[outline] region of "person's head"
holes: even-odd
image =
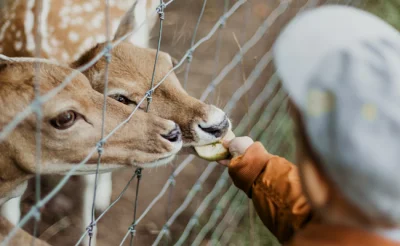
[[[373,15],[350,7],[326,6],[302,13],[293,19],[279,37],[274,47],[274,60],[283,84],[288,92],[293,104],[294,118],[298,126],[299,148],[299,164],[304,189],[312,205],[324,218],[336,223],[355,223],[373,227],[380,226],[400,226],[400,159],[400,34],[393,28]]]

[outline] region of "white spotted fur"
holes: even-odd
[[[62,18],[62,23],[47,23],[47,17],[53,0],[44,0],[41,18],[43,19],[39,30],[42,36],[42,49],[50,56],[53,49],[57,49],[62,41],[49,37],[48,32],[53,28],[65,29],[74,25],[81,25],[84,19],[72,18],[68,15],[72,12],[89,12],[93,11],[94,5],[99,4],[98,2],[85,0],[80,7],[67,5],[68,1],[63,2],[66,4],[59,13]],[[157,19],[155,14],[146,21],[147,17],[147,1],[152,1],[151,8],[155,10],[159,3],[159,0],[138,0],[134,13],[135,17],[136,28],[140,28],[130,37],[130,41],[134,44],[141,47],[148,47],[150,36],[150,32]],[[95,206],[96,210],[103,211],[110,205],[112,192],[112,173],[106,173],[99,175]],[[91,218],[91,212],[95,182],[95,175],[84,175],[85,185],[83,195],[83,222],[82,226],[84,230],[90,224]],[[35,0],[27,0],[27,7],[25,15],[24,28],[24,34],[26,38],[26,47],[28,51],[34,51],[35,46],[33,29],[34,17],[33,8],[35,4]],[[20,218],[20,208],[21,196],[8,200],[1,208],[1,215],[10,220],[13,224],[17,224]],[[94,38],[89,38],[85,40],[79,49],[80,53],[90,48],[94,43],[105,41],[105,35],[100,35]],[[104,22],[104,13],[98,13],[91,22],[96,27],[100,27]],[[78,41],[80,37],[76,32],[72,31],[65,36],[72,41]],[[5,32],[11,23],[7,21],[0,29],[0,41],[2,40]],[[66,62],[72,60],[68,53],[62,52],[62,62]],[[119,23],[118,19],[111,22],[112,32],[115,32]],[[17,51],[22,48],[22,41],[15,41],[14,46]],[[96,228],[95,229],[91,246],[96,246]],[[131,2],[122,4],[118,7],[124,7],[127,11]],[[16,58],[8,58],[0,55],[0,59],[5,59],[16,60]],[[76,54],[72,59],[77,59],[80,54]],[[84,245],[88,245],[88,240],[84,240]],[[17,33],[17,37],[22,35]],[[23,59],[18,60],[23,62]]]

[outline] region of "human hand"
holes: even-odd
[[[223,143],[224,147],[228,149],[232,156],[233,157],[235,157],[244,154],[245,152],[254,142],[250,137],[239,137],[235,138],[230,141],[224,141]],[[218,162],[220,164],[225,166],[229,166],[230,160],[228,159],[226,160],[222,160]]]

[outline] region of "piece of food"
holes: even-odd
[[[229,131],[225,136],[224,138],[217,142],[210,144],[202,146],[198,146],[194,147],[195,150],[200,158],[210,161],[216,161],[223,160],[229,158],[230,154],[230,152],[223,146],[222,141],[227,140],[231,140],[235,138],[235,134],[231,131]]]

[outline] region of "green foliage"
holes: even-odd
[[[400,30],[400,0],[366,0],[365,6],[364,9],[378,16],[386,21],[397,29]]]

